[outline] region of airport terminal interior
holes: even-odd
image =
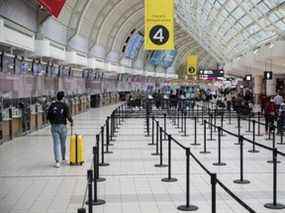
[[[0,0],[0,213],[170,213],[181,212],[216,213],[285,213],[285,0]]]

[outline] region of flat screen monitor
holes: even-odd
[[[127,44],[127,46],[125,50],[124,57],[127,58],[134,60],[137,58],[139,51],[142,46],[144,42],[144,37],[139,33],[137,32],[132,35]]]

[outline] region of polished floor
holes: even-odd
[[[76,132],[83,135],[86,143],[86,164],[82,167],[74,167],[64,166],[59,169],[53,168],[52,143],[48,127],[30,135],[16,139],[0,147],[0,213],[75,213],[82,203],[86,186],[86,170],[90,167],[92,157],[91,153],[95,140],[95,136],[102,124],[115,106],[110,106],[93,110],[75,117],[75,123]],[[121,127],[113,145],[110,149],[115,153],[105,155],[106,162],[110,163],[110,167],[102,167],[100,171],[102,176],[106,178],[106,182],[98,183],[99,190],[98,192],[99,198],[106,200],[106,205],[94,207],[94,212],[103,213],[115,212],[128,213],[168,213],[179,212],[176,207],[185,203],[185,152],[173,143],[172,150],[172,175],[179,180],[174,183],[161,182],[161,178],[167,177],[167,168],[158,168],[153,165],[159,164],[159,157],[150,155],[155,151],[155,147],[147,145],[152,139],[144,136],[144,119],[127,119]],[[258,213],[284,212],[285,210],[269,210],[263,207],[264,203],[272,202],[272,165],[265,161],[272,159],[272,154],[265,150],[258,148],[261,152],[253,154],[246,151],[252,148],[249,144],[245,143],[244,162],[244,178],[250,180],[251,184],[241,185],[232,182],[239,177],[239,146],[234,145],[238,139],[228,135],[222,137],[222,161],[228,165],[221,167],[211,165],[217,161],[217,141],[207,141],[208,149],[211,154],[200,154],[203,148],[202,146],[192,146],[193,140],[193,121],[187,121],[189,137],[183,137],[168,119],[167,125],[168,132],[180,142],[186,146],[190,146],[191,150],[204,165],[212,172],[216,172],[219,180]],[[210,178],[191,157],[190,162],[190,174],[191,204],[199,207],[197,212],[206,213],[211,213],[211,191]],[[217,186],[217,213],[239,213],[248,212],[229,196],[221,187]],[[277,157],[281,162],[278,166],[278,201],[285,204],[285,157]],[[233,132],[238,132],[234,120],[231,125],[226,121],[225,128]],[[198,124],[198,142],[203,143],[203,126]],[[246,133],[248,123],[242,122],[242,134],[251,139],[251,133]],[[271,146],[271,142],[262,137],[256,137],[257,142]],[[167,163],[167,144],[165,140],[164,145],[164,162]],[[277,145],[279,150],[285,152],[285,146]]]

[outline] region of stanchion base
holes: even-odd
[[[280,209],[284,209],[285,207],[285,205],[279,203],[273,204],[275,203],[268,203],[264,205],[265,208],[272,209],[277,209],[275,210]]]
[[[111,151],[106,152],[108,151],[104,152],[104,154],[113,154],[113,152]]]
[[[145,137],[150,137],[150,135],[145,135]]]
[[[261,151],[255,150],[250,150],[247,152],[252,153],[259,153]]]
[[[77,213],[86,213],[86,209],[85,208],[81,208],[77,210]]]
[[[208,151],[201,151],[200,154],[210,154],[212,152]]]
[[[234,145],[242,145],[239,143],[234,143]]]
[[[150,155],[155,156],[159,156],[161,154],[157,153],[153,153]]]
[[[161,168],[168,167],[168,165],[162,164],[156,164],[155,167]]]
[[[97,180],[97,182],[105,182],[107,180],[105,178],[99,177]]]
[[[275,162],[273,160],[269,160],[269,161],[266,162],[272,164]],[[282,162],[278,161],[276,163],[278,164]]]
[[[160,180],[163,182],[175,182],[179,181],[175,178],[164,178]]]
[[[189,137],[189,135],[182,135],[182,137]]]
[[[157,144],[152,143],[147,144],[150,146],[155,146]]]
[[[193,205],[188,205],[190,206],[184,205],[180,205],[182,206],[178,206],[177,209],[183,211],[194,211],[198,210],[198,207]]]
[[[207,141],[216,141],[216,139],[207,139]]]
[[[197,146],[200,146],[202,144],[198,143],[193,143],[189,145]]]
[[[276,143],[279,145],[285,145],[285,143]]]
[[[109,163],[100,163],[99,166],[102,167],[106,167],[110,165]]]
[[[213,163],[214,166],[226,166],[226,163],[220,162],[222,163]]]
[[[233,181],[234,183],[239,184],[248,184],[251,182],[248,180],[239,180],[241,179]]]
[[[96,201],[92,201],[92,205],[95,206],[102,205],[106,203],[104,200],[99,199]],[[86,204],[88,205],[89,203],[87,200]]]

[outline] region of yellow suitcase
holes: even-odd
[[[70,165],[82,165],[84,162],[84,141],[82,136],[80,135],[74,134],[76,135],[71,135],[70,140]]]

